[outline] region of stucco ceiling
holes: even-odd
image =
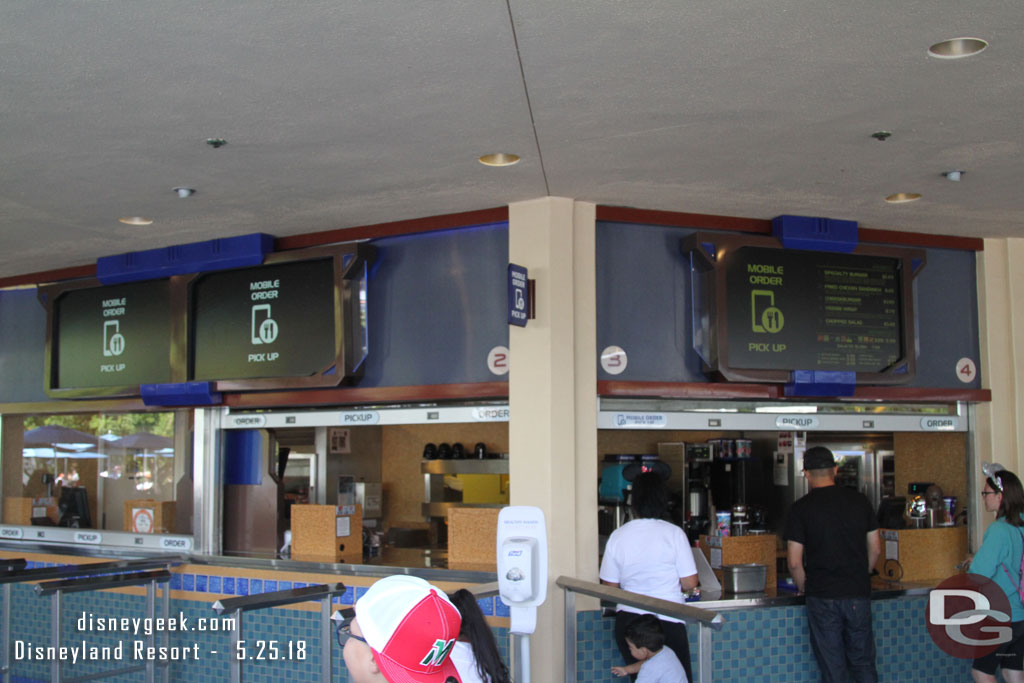
[[[428,0],[422,1],[70,0],[0,4],[0,277],[86,264],[103,255],[260,231],[281,236],[492,207],[546,195],[572,197],[601,204],[761,218],[790,213],[858,220],[863,227],[973,236],[1024,236],[1024,163],[1021,152],[1024,100],[1024,13],[1018,0],[978,0],[970,3],[783,0],[697,2],[693,0]],[[969,59],[943,60],[926,53],[936,41],[963,36],[985,38],[989,49]],[[476,157],[497,150],[522,155],[516,167],[487,168]],[[918,191],[924,198],[911,204],[886,204],[886,194]],[[127,227],[116,219],[132,214],[154,218],[150,227]],[[193,186],[197,194],[180,200],[171,188]],[[944,179],[943,171],[966,171],[958,184]],[[228,140],[219,150],[205,144],[208,137]],[[893,135],[883,143],[870,136],[883,129]]]

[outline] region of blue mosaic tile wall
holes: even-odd
[[[713,634],[712,680],[718,683],[766,681],[771,682],[800,682],[821,680],[810,645],[804,606],[794,606],[727,611],[723,613],[726,621],[722,630]],[[946,655],[933,642],[927,631],[924,618],[927,595],[873,602],[872,611],[876,648],[876,660],[880,681],[896,682],[922,680],[937,683],[970,681],[971,662]],[[623,663],[614,642],[614,619],[594,611],[577,613],[577,683],[622,682],[610,673],[611,667]],[[688,630],[695,678],[699,676],[697,629],[691,626]]]
[[[243,631],[248,659],[243,666],[244,680],[256,683],[279,683],[281,679],[317,680],[320,670],[319,613],[287,609],[270,609],[245,613]],[[69,646],[108,647],[112,649],[121,644],[123,660],[114,662],[110,661],[66,663],[61,671],[65,677],[82,676],[137,663],[133,661],[135,634],[98,632],[94,629],[79,630],[78,620],[83,614],[102,618],[141,617],[145,610],[145,597],[109,592],[90,592],[63,596],[62,645]],[[199,658],[171,662],[170,679],[201,683],[227,682],[233,654],[230,650],[230,627],[222,622],[211,609],[212,595],[209,601],[171,599],[171,617],[182,615],[190,628],[198,628],[201,621],[227,630],[174,632],[170,633],[169,646],[178,648],[195,647]],[[50,645],[50,599],[36,596],[31,586],[16,584],[12,586],[11,642],[20,641],[26,646],[46,647]],[[173,574],[172,586],[177,589],[241,595],[304,587],[307,583],[186,574]],[[24,658],[17,662],[12,658],[12,681],[49,681],[49,661]],[[478,600],[485,615],[508,616],[508,609],[498,597]],[[332,638],[334,680],[347,683],[348,679],[336,641]],[[503,660],[509,661],[509,636],[507,628],[493,628]],[[336,604],[350,605],[367,590],[356,586],[334,600]],[[128,683],[144,680],[144,671],[103,679]],[[280,659],[272,662],[269,643],[275,640]],[[256,662],[261,640],[265,658]],[[54,566],[31,562],[29,566]]]

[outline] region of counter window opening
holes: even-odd
[[[260,559],[481,571],[494,571],[493,525],[501,508],[509,504],[508,422],[460,421],[449,413],[474,414],[472,407],[445,407],[424,411],[413,409],[347,409],[335,412],[303,411],[301,415],[276,411],[230,415],[220,430],[217,459],[224,485],[220,488],[220,527],[210,534],[220,539],[220,547],[211,549],[212,554]]]
[[[188,411],[163,412],[5,415],[3,419],[2,465],[3,473],[3,525],[91,529],[146,534],[192,534],[192,482]]]

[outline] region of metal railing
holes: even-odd
[[[683,620],[689,624],[696,622],[698,626],[698,671],[697,680],[701,683],[710,683],[712,679],[712,630],[721,630],[725,620],[720,613],[691,606],[645,596],[609,586],[560,575],[555,584],[564,590],[565,609],[565,681],[576,681],[577,628],[575,595],[580,594],[633,607],[662,616]]]
[[[11,567],[6,570],[0,569],[0,594],[2,594],[2,615],[0,619],[0,680],[4,683],[10,683],[11,675],[10,663],[11,645],[10,639],[11,633],[10,625],[12,592],[12,585],[16,583],[46,581],[90,577],[128,572],[133,572],[177,566],[184,562],[184,557],[175,555],[158,558],[147,558],[132,560],[122,560],[87,564],[25,569],[27,563],[23,559],[3,561]],[[169,590],[165,589],[163,597],[165,609],[169,609]]]
[[[170,572],[166,569],[155,571],[137,571],[112,575],[57,580],[37,584],[34,589],[37,595],[50,598],[50,623],[51,643],[57,652],[61,648],[63,596],[68,593],[140,586],[146,586],[146,617],[152,625],[156,618],[156,587],[158,583],[164,584],[162,595],[163,617],[169,617],[169,592]],[[132,665],[81,676],[67,678],[63,677],[61,657],[52,657],[50,665],[50,682],[55,683],[92,680],[140,671],[146,671],[145,683],[154,683],[157,665],[161,667],[163,680],[168,681],[168,662],[157,662],[151,657],[143,664]],[[151,629],[146,638],[148,649],[155,646],[156,631]],[[167,645],[168,633],[164,631],[161,637],[165,646]]]
[[[241,683],[243,676],[243,668],[244,659],[235,655],[241,646],[244,650],[243,629],[243,613],[250,611],[285,605],[317,600],[321,601],[320,630],[321,652],[321,680],[326,683],[332,680],[333,658],[333,638],[331,618],[331,606],[333,597],[342,595],[346,589],[342,583],[331,583],[226,599],[213,602],[212,609],[219,615],[231,615],[234,620],[231,639],[231,652],[233,657],[229,673],[229,680],[233,683]]]

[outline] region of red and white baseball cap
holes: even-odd
[[[419,577],[396,575],[379,580],[356,602],[355,610],[360,629],[382,674],[391,683],[444,683],[449,676],[461,682],[449,655],[460,632],[461,618],[458,609],[450,602],[445,593]]]

